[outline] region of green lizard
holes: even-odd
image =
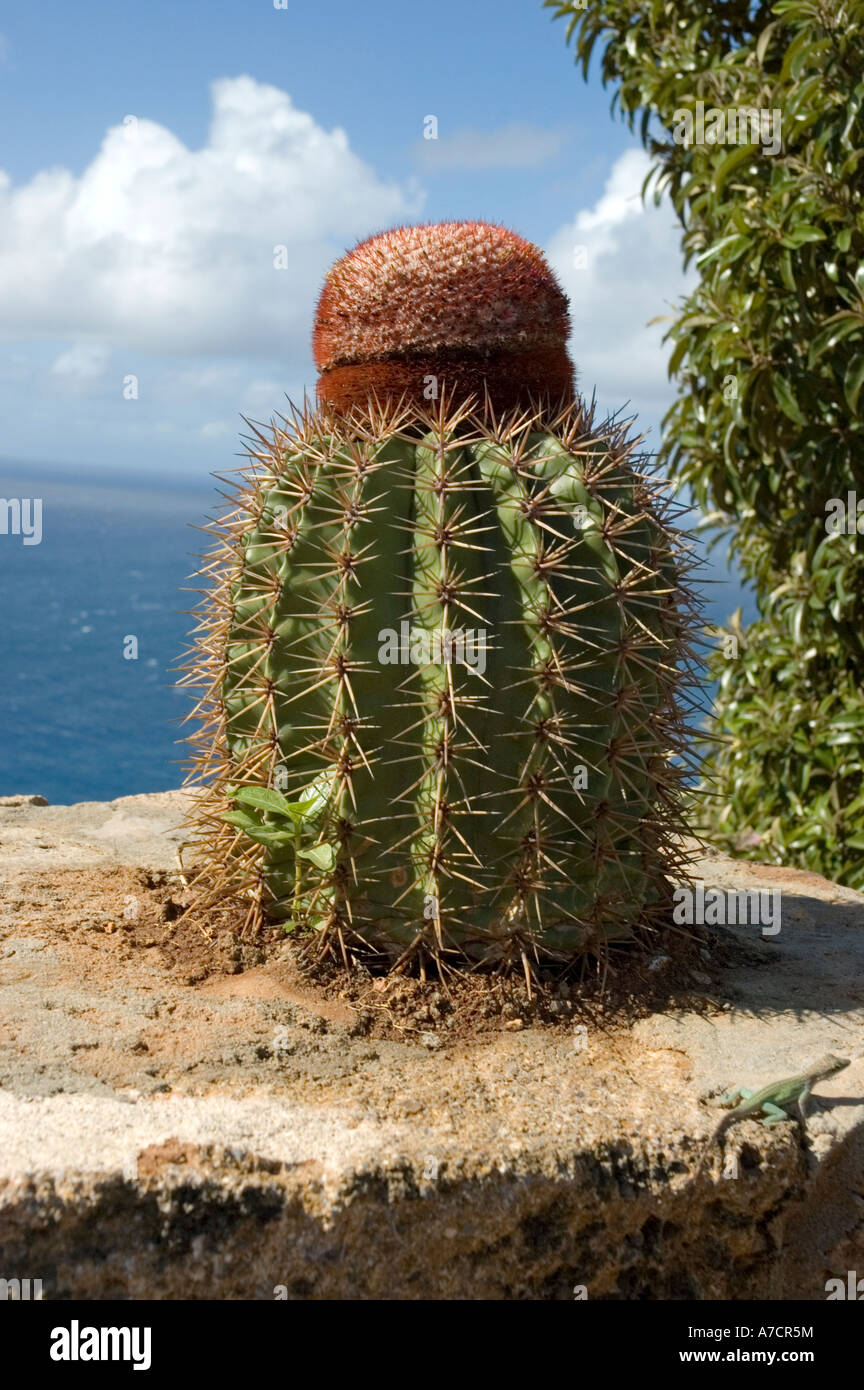
[[[801,1073],[768,1084],[756,1091],[741,1087],[730,1090],[721,1097],[720,1104],[725,1107],[733,1107],[719,1122],[706,1143],[703,1164],[714,1144],[720,1141],[727,1129],[738,1121],[761,1111],[763,1126],[772,1127],[792,1118],[795,1110],[802,1127],[806,1130],[806,1104],[814,1085],[819,1081],[835,1074],[850,1065],[850,1061],[827,1053]]]

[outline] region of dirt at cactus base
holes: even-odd
[[[612,979],[608,993],[555,980],[529,1000],[524,980],[471,974],[441,982],[320,967],[313,973],[298,964],[298,945],[277,928],[249,942],[238,939],[231,911],[212,917],[208,936],[184,914],[187,899],[182,880],[170,872],[117,867],[94,870],[60,869],[7,877],[0,888],[0,1085],[40,1094],[85,1090],[142,1095],[158,1092],[199,1093],[226,1082],[291,1088],[293,1095],[365,1077],[363,1105],[369,1104],[369,1062],[380,1059],[372,1091],[391,1097],[404,1051],[450,1052],[455,1068],[474,1068],[472,1057],[525,1034],[525,1042],[572,1047],[574,1028],[582,1019],[614,1060],[629,1051],[628,1022],[637,1014],[675,1001],[714,1013],[726,1006],[711,994],[711,973],[719,964],[699,942],[685,942],[676,954],[641,959]]]
[[[582,1016],[623,1019],[692,995],[693,969],[719,959],[706,949],[707,939],[675,932],[652,952],[629,953],[620,950],[609,969],[602,969],[592,961],[575,975],[548,968],[530,989],[518,972],[502,977],[486,971],[452,970],[442,977],[421,980],[408,973],[385,974],[352,957],[350,970],[340,963],[309,961],[303,942],[275,925],[250,938],[243,931],[243,907],[231,903],[202,917],[184,915],[190,895],[171,873],[141,873],[141,882],[154,896],[161,929],[160,949],[191,985],[218,975],[236,975],[263,965],[323,1003],[340,1001],[356,1015],[353,1035],[388,1037],[435,1033],[437,1044],[502,1029],[514,1032],[527,1025],[570,1026]],[[142,925],[132,931],[132,945],[149,945],[153,928]]]

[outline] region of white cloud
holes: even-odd
[[[217,467],[245,431],[240,415],[265,421],[315,386],[309,344],[315,300],[326,268],[362,235],[421,215],[418,188],[385,181],[353,154],[343,130],[326,131],[279,90],[244,77],[213,84],[213,122],[205,147],[192,152],[167,129],[141,117],[111,129],[89,167],[78,177],[60,168],[46,169],[18,189],[0,171],[0,335],[15,347],[0,355],[0,414],[4,418],[3,454],[151,467],[152,459]],[[583,391],[596,390],[604,409],[630,402],[643,420],[655,421],[672,399],[660,326],[644,327],[684,291],[677,224],[669,206],[643,208],[638,194],[648,158],[634,149],[614,163],[601,198],[552,235],[546,250],[571,298],[573,355]],[[121,389],[128,373],[140,377],[140,398],[128,402]],[[286,271],[273,270],[273,246],[286,246]],[[574,267],[575,246],[586,246],[587,269]]]
[[[87,379],[96,378],[104,375],[110,356],[110,349],[106,343],[97,341],[81,341],[59,355],[52,364],[51,371],[56,375],[70,378]]]
[[[566,137],[563,131],[547,130],[524,123],[514,122],[493,131],[465,129],[434,139],[420,139],[415,146],[417,157],[424,168],[431,171],[455,169],[475,170],[486,169],[507,169],[535,167],[557,156]]]
[[[640,190],[650,165],[646,153],[632,149],[619,158],[612,168],[601,199],[555,233],[547,245],[548,256],[571,300],[572,335],[571,346],[581,388],[589,397],[596,385],[598,399],[604,408],[616,408],[631,400],[633,409],[656,418],[664,412],[675,394],[665,372],[671,346],[661,344],[666,324],[646,325],[654,316],[672,313],[672,306],[694,285],[696,272],[683,273],[680,246],[681,229],[667,200],[658,207],[641,201]]]
[[[42,171],[19,189],[0,171],[0,296],[4,304],[2,333],[8,339],[96,336],[126,350],[166,354],[219,354],[292,357],[306,354],[314,302],[326,267],[361,235],[419,214],[422,198],[416,186],[383,181],[352,152],[343,129],[324,130],[309,114],[295,109],[287,93],[244,76],[212,83],[213,115],[207,144],[192,151],[165,127],[143,117],[130,117],[107,132],[98,155],[79,177],[60,167]],[[275,247],[282,247],[286,270],[274,269]]]

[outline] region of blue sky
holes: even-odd
[[[582,387],[611,409],[630,399],[642,426],[655,429],[670,398],[660,328],[645,325],[684,290],[675,221],[669,209],[643,209],[637,193],[648,164],[626,127],[609,115],[610,95],[595,76],[585,85],[565,44],[565,27],[535,0],[438,0],[432,5],[377,0],[274,4],[272,0],[150,0],[138,6],[87,0],[73,6],[15,6],[0,22],[0,334],[0,412],[6,424],[0,455],[27,461],[203,475],[231,464],[243,414],[263,420],[315,385],[309,340],[314,305],[325,268],[361,237],[394,223],[476,217],[502,222],[544,247],[572,300],[573,351]],[[285,246],[287,270],[273,267],[276,246]],[[422,138],[430,115],[437,119],[437,140]]]

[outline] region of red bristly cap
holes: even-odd
[[[365,406],[373,396],[381,403],[403,397],[427,410],[442,394],[452,403],[474,395],[481,410],[487,397],[496,413],[519,407],[567,405],[575,397],[573,370],[566,348],[569,326],[568,300],[538,247],[502,227],[478,222],[455,222],[397,228],[361,242],[329,270],[317,307],[313,345],[319,371],[318,398],[341,411]]]

